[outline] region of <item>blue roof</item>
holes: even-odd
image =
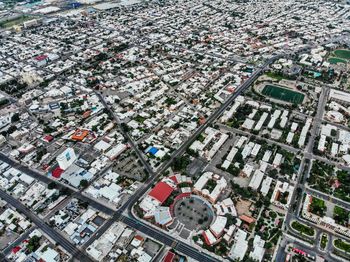
[[[154,147],[152,147],[148,150],[148,154],[149,153],[153,155],[155,155],[158,151],[158,149]]]
[[[314,72],[314,78],[315,78],[319,77],[323,74],[319,72]]]

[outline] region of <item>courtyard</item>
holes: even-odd
[[[174,206],[174,212],[175,216],[179,223],[183,224],[185,228],[191,231],[193,230],[198,231],[196,230],[206,229],[210,226],[212,222],[214,217],[214,213],[211,206],[207,201],[196,196],[191,196],[189,197],[183,198],[177,201]]]

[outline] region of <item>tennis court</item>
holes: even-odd
[[[296,104],[300,104],[303,102],[305,95],[301,93],[285,88],[273,85],[265,85],[265,86],[262,91],[262,94],[272,98],[276,99],[290,103]]]

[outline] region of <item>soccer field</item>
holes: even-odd
[[[349,60],[350,58],[350,50],[335,50],[334,53],[336,57]]]
[[[305,95],[301,93],[288,89],[282,87],[271,85],[265,85],[265,86],[262,91],[262,94],[270,97],[274,99],[276,99],[290,103],[296,104],[300,104],[303,102]]]
[[[328,59],[328,62],[332,64],[343,63],[345,63],[346,65],[347,61],[345,60],[340,58],[334,57],[332,57]]]

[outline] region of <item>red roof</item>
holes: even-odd
[[[174,189],[171,186],[164,182],[158,182],[155,187],[150,191],[149,195],[159,201],[161,204],[170,196]]]
[[[339,181],[339,180],[336,179],[333,184],[333,187],[338,188],[341,184]]]
[[[173,215],[174,211],[174,206],[175,202],[176,202],[180,199],[191,196],[191,193],[182,193],[178,195],[177,195],[174,200],[174,201],[170,206],[170,211]]]
[[[55,178],[60,178],[60,177],[64,170],[59,167],[56,167],[52,172],[52,176]]]
[[[48,169],[49,165],[47,164],[43,164],[41,168],[42,168],[42,170],[46,171]]]
[[[178,184],[178,181],[175,175],[174,175],[168,178],[170,178],[173,182],[174,180],[174,183]]]
[[[255,219],[249,216],[245,215],[242,215],[238,217],[240,218],[240,219],[245,222],[249,224],[253,223],[254,221],[255,223]]]
[[[82,117],[85,118],[86,118],[90,116],[92,111],[90,110],[84,112]]]
[[[138,235],[137,234],[134,238],[140,241],[143,241],[144,239],[142,236]]]
[[[202,235],[205,241],[208,246],[211,246],[211,244],[209,240],[208,235],[207,237],[205,230],[204,232],[203,230]]]
[[[44,138],[45,141],[50,142],[54,139],[52,136],[48,135],[47,134]]]
[[[165,257],[164,256],[163,262],[172,262],[175,256],[175,254],[169,251]]]
[[[227,90],[231,93],[233,93],[235,90],[235,88],[233,87],[228,87]]]
[[[21,250],[21,247],[17,246],[16,246],[12,249],[12,253],[16,254],[17,252]]]
[[[40,61],[45,60],[47,57],[47,55],[40,55],[34,58],[38,61]]]

